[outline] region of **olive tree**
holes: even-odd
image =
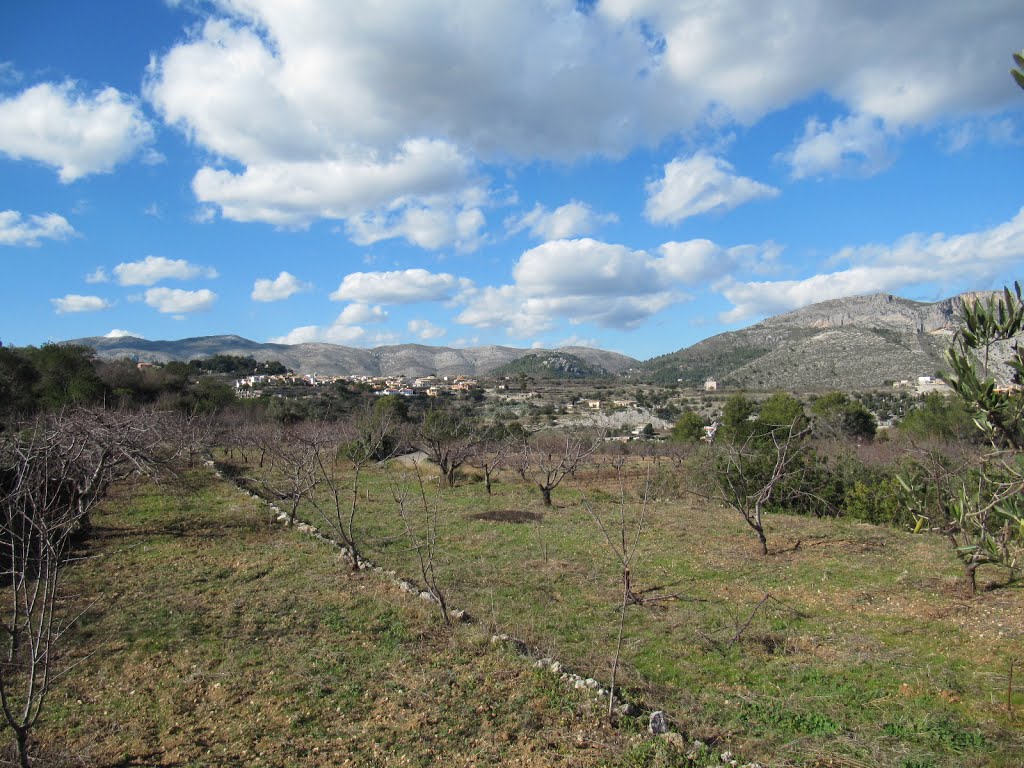
[[[991,447],[980,458],[976,467],[943,501],[947,516],[942,527],[964,568],[965,580],[970,591],[977,591],[976,574],[979,565],[992,564],[1008,569],[1011,577],[1024,549],[1024,396],[1020,388],[1024,380],[1024,353],[1015,340],[1024,328],[1024,302],[1019,284],[1015,284],[1013,293],[1008,288],[985,300],[967,300],[961,309],[960,327],[946,356],[951,372],[946,380],[957,396],[975,414],[974,423]],[[918,514],[918,529],[925,517],[920,511],[926,490],[901,479],[911,510]],[[1005,364],[1011,379],[1007,386],[999,386],[993,370],[998,361],[993,358],[1007,344],[1009,351]]]

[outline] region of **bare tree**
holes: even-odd
[[[491,496],[494,473],[505,467],[508,463],[511,455],[517,447],[517,438],[505,426],[498,426],[488,430],[480,440],[474,445],[471,453],[467,458],[466,463],[473,467],[483,471],[486,493]]]
[[[784,501],[786,496],[803,493],[797,478],[804,468],[805,439],[811,428],[798,419],[788,426],[752,431],[739,443],[726,440],[707,450],[709,465],[698,483],[689,490],[695,494],[724,504],[738,512],[749,527],[757,534],[763,555],[769,554],[764,524],[764,514],[770,503]]]
[[[154,440],[151,414],[127,414],[75,409],[29,422],[0,436],[0,581],[5,593],[0,621],[4,644],[0,658],[0,708],[15,736],[20,766],[29,767],[30,734],[38,720],[53,683],[71,669],[59,667],[58,645],[79,616],[62,607],[62,577],[73,541],[88,525],[89,515],[114,480],[148,468],[149,458],[141,451]]]
[[[300,423],[281,425],[260,431],[261,449],[270,459],[270,467],[264,467],[254,478],[247,478],[260,488],[263,496],[288,503],[289,524],[294,524],[297,518],[298,507],[303,500],[310,498],[314,490],[321,481],[320,469],[321,453],[324,449],[324,435],[317,424]]]
[[[328,490],[327,498],[323,499],[317,494],[311,494],[310,499],[322,519],[348,553],[353,570],[360,570],[360,556],[356,524],[363,470],[369,465],[391,459],[401,447],[402,441],[396,433],[400,430],[393,412],[387,409],[367,407],[349,414],[349,418],[334,424],[320,426],[322,437],[319,442],[325,447],[317,455],[317,467],[319,478]],[[342,463],[350,471],[344,476],[339,469]]]
[[[544,506],[552,506],[552,491],[559,486],[565,478],[574,474],[595,451],[597,443],[593,436],[583,432],[562,431],[558,432],[542,431],[524,439],[520,445],[515,458],[516,468],[522,478],[535,484],[541,492]]]
[[[439,504],[437,499],[428,498],[425,481],[419,464],[414,462],[411,473],[403,473],[393,478],[391,486],[399,517],[410,545],[416,555],[421,577],[426,590],[439,609],[445,625],[451,625],[445,590],[441,583],[437,565],[439,526]]]
[[[616,684],[622,645],[627,607],[667,599],[678,599],[679,595],[653,594],[664,587],[655,587],[645,590],[637,590],[633,583],[634,568],[640,557],[640,544],[647,525],[648,513],[653,509],[654,483],[654,467],[646,462],[638,494],[634,498],[627,486],[629,482],[627,468],[631,457],[626,453],[610,454],[607,461],[615,472],[618,494],[613,513],[592,500],[584,493],[582,503],[599,530],[609,550],[619,565],[621,586],[616,646],[612,661],[611,684],[608,715],[613,715]]]

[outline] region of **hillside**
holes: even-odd
[[[524,375],[544,379],[578,379],[608,376],[609,372],[604,368],[587,362],[576,355],[560,352],[531,353],[498,368],[491,373],[495,376],[512,377]]]
[[[366,349],[323,343],[309,343],[292,345],[257,342],[233,335],[188,338],[171,341],[149,340],[132,337],[111,338],[89,337],[66,342],[92,347],[104,359],[130,358],[135,360],[161,363],[176,360],[186,361],[216,355],[250,355],[258,360],[277,360],[299,373],[329,375],[399,375],[412,376],[435,375],[484,375],[527,355],[537,354],[538,350],[493,346],[460,349],[412,344],[395,345]],[[613,373],[638,365],[638,360],[617,353],[581,347],[567,347],[559,352],[578,359],[586,367]]]
[[[641,368],[646,375],[660,382],[680,381],[697,386],[710,376],[727,385],[769,389],[850,389],[882,386],[891,381],[931,375],[945,367],[943,356],[956,328],[956,314],[963,301],[960,296],[933,303],[914,302],[884,293],[826,301],[768,319],[744,329],[720,334],[685,349],[647,361]]]

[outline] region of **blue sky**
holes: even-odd
[[[99,0],[91,3],[9,0],[0,10],[0,339],[13,345],[125,333],[158,340],[232,332],[261,341],[323,341],[358,346],[413,342],[450,346],[600,346],[644,359],[815,301],[880,290],[927,302],[966,290],[995,288],[1024,276],[1024,94],[1008,76],[1012,52],[1024,47],[1024,6],[1017,0],[913,3],[632,0],[455,1]]]

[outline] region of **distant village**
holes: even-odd
[[[412,379],[402,376],[375,377],[361,375],[343,376],[345,375],[323,376],[314,373],[305,375],[293,374],[251,375],[234,380],[236,395],[241,398],[257,398],[261,396],[264,388],[286,386],[305,386],[314,387],[344,383],[351,383],[371,387],[374,394],[382,396],[387,395],[408,396],[425,395],[429,397],[436,397],[444,393],[466,392],[480,385],[476,379],[461,375],[453,376],[425,376]]]

